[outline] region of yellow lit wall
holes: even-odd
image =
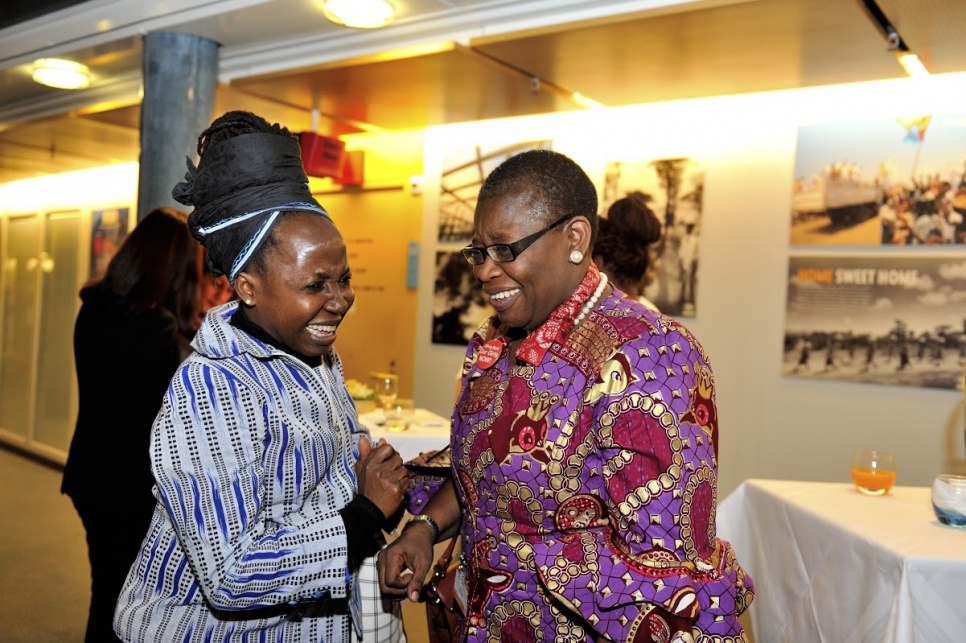
[[[354,306],[340,328],[336,347],[343,360],[346,376],[367,383],[369,371],[387,371],[392,361],[400,378],[400,396],[412,397],[415,365],[414,340],[416,332],[416,288],[405,285],[410,241],[419,244],[423,212],[422,196],[409,193],[409,176],[422,174],[422,130],[397,134],[362,135],[346,138],[348,149],[362,150],[364,155],[364,184],[362,188],[340,188],[327,180],[311,180],[311,186],[317,199],[329,211],[345,239],[356,298]]]

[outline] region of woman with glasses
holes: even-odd
[[[462,388],[454,410],[451,444],[454,475],[429,498],[422,486],[408,497],[409,510],[419,512],[378,559],[384,592],[416,600],[433,558],[433,543],[460,533],[463,553],[455,584],[462,599],[464,640],[565,641],[744,641],[738,617],[752,599],[754,587],[737,562],[729,544],[715,537],[717,430],[714,382],[705,352],[689,331],[672,319],[644,307],[613,287],[591,260],[597,224],[596,188],[578,165],[560,153],[542,150],[512,156],[489,175],[478,196],[472,244],[462,251],[496,314],[482,325],[470,343],[463,365]]]

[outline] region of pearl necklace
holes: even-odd
[[[594,292],[582,308],[580,313],[576,317],[573,326],[579,325],[582,321],[596,306],[607,284],[608,280],[606,274],[600,272],[600,281]]]

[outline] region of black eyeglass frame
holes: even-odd
[[[554,228],[577,216],[576,214],[567,214],[548,226],[512,243],[504,244],[493,244],[482,247],[469,245],[461,249],[461,253],[468,263],[475,266],[482,265],[488,255],[495,263],[508,263],[513,261],[525,250],[541,237]],[[498,255],[502,252],[509,253],[509,258],[502,258]]]

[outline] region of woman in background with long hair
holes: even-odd
[[[187,229],[187,213],[170,208],[159,208],[149,213],[132,231],[111,261],[103,278],[81,289],[82,305],[74,327],[74,350],[79,392],[79,411],[62,482],[62,491],[72,499],[86,530],[92,580],[92,596],[85,639],[89,642],[119,641],[112,629],[113,613],[120,589],[145,535],[155,504],[149,454],[150,430],[172,375],[190,350],[189,343],[199,325],[202,248]]]

